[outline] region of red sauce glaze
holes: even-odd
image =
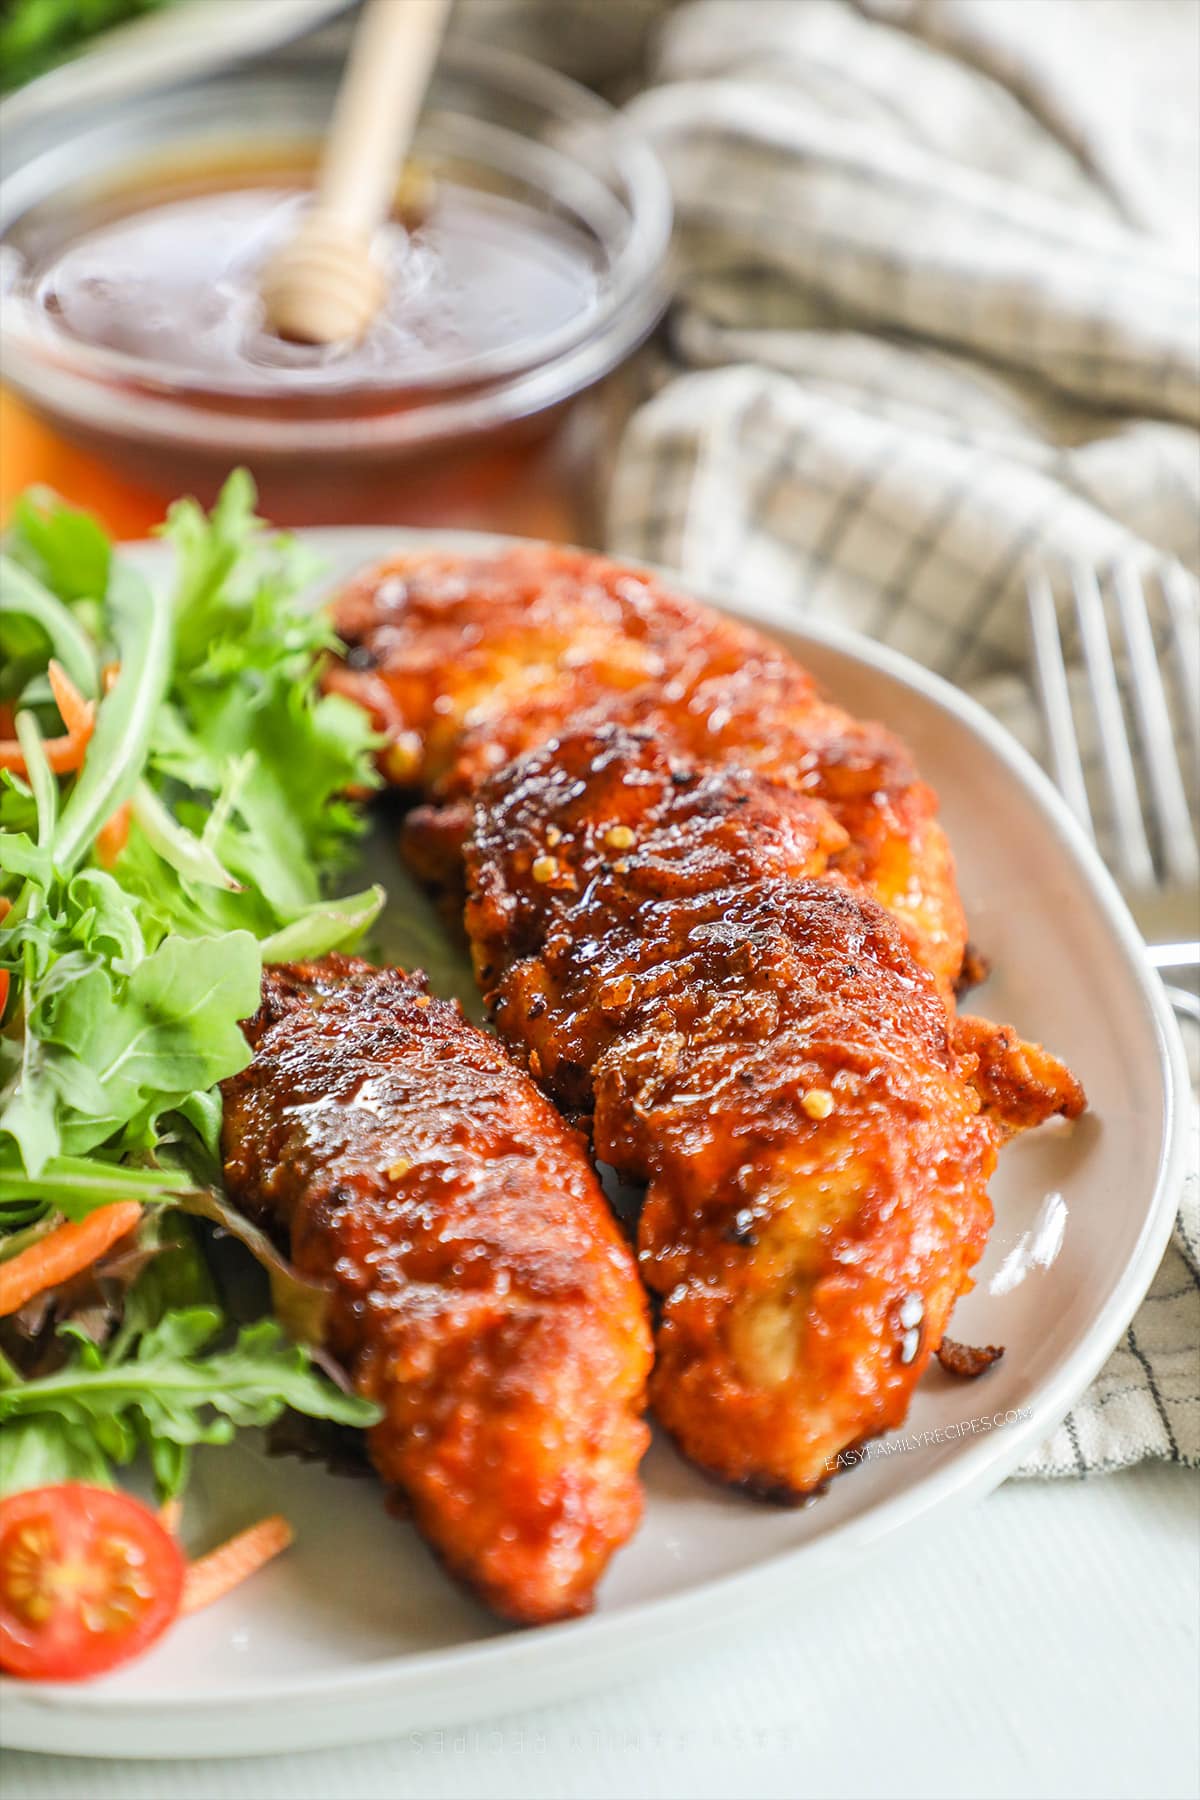
[[[335,610],[336,627],[350,647],[345,665],[330,669],[327,684],[360,700],[389,739],[382,770],[396,784],[433,793],[440,811],[420,817],[411,842],[419,872],[435,883],[452,883],[469,812],[445,804],[469,796],[483,775],[569,726],[615,722],[647,727],[682,756],[762,770],[827,803],[848,836],[832,865],[863,884],[898,919],[918,957],[949,991],[961,968],[967,933],[949,849],[937,818],[936,796],[918,777],[906,748],[882,724],[860,721],[823,699],[812,677],[775,642],[671,590],[649,573],[579,551],[522,546],[492,558],[402,557],[366,572],[340,595]]]

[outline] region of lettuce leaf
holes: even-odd
[[[227,1443],[239,1428],[269,1426],[288,1409],[351,1427],[369,1427],[382,1415],[374,1404],[342,1390],[321,1373],[305,1350],[287,1341],[275,1319],[264,1319],[242,1328],[231,1348],[212,1347],[225,1322],[219,1309],[207,1304],[163,1307],[163,1295],[168,1293],[153,1262],[131,1291],[123,1325],[106,1348],[68,1327],[76,1348],[65,1369],[23,1382],[5,1359],[0,1358],[0,1494],[32,1485],[73,1479],[112,1484],[114,1467],[128,1466],[140,1452],[148,1455],[161,1498],[177,1495],[186,1483],[192,1446]]]

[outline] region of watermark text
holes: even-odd
[[[847,1449],[826,1460],[824,1469],[831,1474],[867,1462],[953,1442],[965,1438],[986,1433],[1027,1420],[1032,1416],[1030,1408],[1015,1408],[944,1426],[870,1441],[859,1446]]]

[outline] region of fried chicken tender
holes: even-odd
[[[350,1370],[355,1387],[385,1409],[367,1444],[378,1474],[404,1496],[419,1529],[449,1569],[501,1616],[529,1624],[587,1611],[604,1564],[635,1528],[642,1508],[637,1466],[649,1436],[641,1417],[651,1351],[645,1301],[630,1255],[578,1139],[497,1042],[468,1023],[457,1006],[429,997],[424,978],[333,955],[321,961],[266,970],[259,1013],[246,1026],[254,1060],[224,1085],[224,1173],[232,1196],[282,1235],[301,1271],[332,1282],[330,1346]]]
[[[651,575],[581,551],[520,547],[493,557],[404,556],[363,574],[339,595],[335,625],[350,649],[345,663],[329,670],[327,684],[366,705],[389,742],[380,762],[387,779],[438,802],[415,816],[407,847],[417,872],[433,885],[456,889],[472,794],[484,775],[570,726],[611,722],[649,729],[675,752],[706,764],[726,763],[762,771],[826,803],[847,834],[830,866],[858,882],[897,918],[915,954],[949,993],[961,970],[967,931],[949,848],[936,816],[936,796],[918,777],[906,748],[882,725],[857,720],[822,698],[813,679],[783,649],[755,631],[672,592]]]
[[[958,1053],[944,999],[886,912],[864,892],[827,877],[845,836],[827,808],[755,772],[684,767],[647,736],[610,727],[570,733],[508,766],[480,787],[467,855],[467,925],[480,980],[497,1024],[566,1111],[590,1116],[596,1153],[629,1180],[648,1183],[638,1234],[640,1269],[662,1303],[650,1397],[657,1415],[689,1457],[712,1474],[774,1500],[796,1500],[830,1477],[840,1451],[899,1422],[985,1242],[992,1216],[987,1190],[998,1135],[971,1080],[976,1057]]]

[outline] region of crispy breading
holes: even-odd
[[[959,1014],[955,1021],[955,1039],[960,1052],[975,1059],[972,1077],[997,1128],[1007,1136],[1036,1127],[1057,1114],[1072,1118],[1079,1116],[1087,1104],[1082,1086],[1061,1061],[1040,1045],[1023,1041],[1014,1028],[971,1015]]]
[[[959,1379],[976,1380],[1004,1356],[1004,1346],[969,1346],[943,1335],[936,1354],[940,1365],[944,1371]]]
[[[608,1209],[581,1142],[495,1040],[468,1023],[456,1005],[430,998],[424,979],[342,957],[266,970],[260,1011],[246,1029],[255,1054],[247,1069],[224,1084],[224,1175],[234,1197],[284,1236],[301,1271],[332,1281],[331,1347],[385,1414],[368,1439],[378,1474],[404,1494],[416,1524],[449,1569],[501,1615],[526,1623],[584,1612],[609,1556],[632,1532],[642,1511],[637,1466],[649,1436],[641,1418],[651,1352],[646,1307],[630,1253]]]

